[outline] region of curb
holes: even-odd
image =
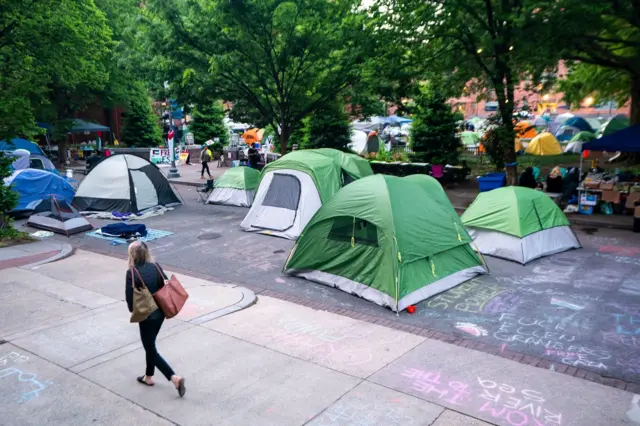
[[[185,181],[179,181],[171,179],[168,179],[169,183],[175,185],[181,185],[185,186],[198,187],[204,185],[204,183],[193,182]]]
[[[571,225],[591,227],[604,228],[625,230],[629,231],[632,230],[631,226],[625,226],[620,224],[603,222],[595,220],[591,220],[586,218],[574,217],[574,215],[568,216],[567,217]],[[454,209],[460,214],[465,212],[466,208],[458,206],[454,206]]]
[[[29,264],[20,266],[20,268],[25,269],[32,269],[39,266],[61,260],[71,256],[75,251],[73,247],[69,244],[65,243],[59,243],[61,248],[59,253],[47,259]]]

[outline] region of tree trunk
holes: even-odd
[[[289,126],[286,126],[280,125],[281,129],[281,132],[279,136],[280,146],[280,151],[281,155],[283,155],[287,154],[288,148],[288,142],[293,131]]]
[[[630,111],[630,125],[640,124],[640,74],[632,74],[631,77],[631,88]]]

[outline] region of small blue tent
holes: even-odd
[[[16,170],[12,175],[4,180],[4,184],[13,188],[19,195],[19,200],[17,205],[12,212],[28,211],[33,209],[38,202],[47,196],[54,195],[56,199],[63,200],[71,204],[74,196],[75,192],[71,184],[61,177],[48,171],[33,169]]]
[[[581,131],[588,131],[594,133],[595,131],[588,122],[588,121],[581,117],[576,116],[571,118],[570,118],[563,123],[563,127],[566,126],[572,126],[577,128]]]
[[[36,154],[44,156],[44,153],[41,149],[36,143],[21,138],[11,139],[11,143],[4,141],[0,141],[0,151],[8,151],[12,152],[18,149],[23,149],[29,151],[30,154]]]

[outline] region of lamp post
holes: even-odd
[[[167,134],[168,139],[167,144],[170,151],[171,161],[171,166],[168,173],[167,178],[179,178],[180,174],[177,169],[175,160],[174,137],[175,133],[173,127],[172,116],[171,105],[169,105],[169,112],[170,128]]]

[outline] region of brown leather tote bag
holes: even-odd
[[[163,287],[153,294],[155,301],[167,319],[168,318],[172,318],[176,316],[184,306],[189,296],[175,275],[172,275],[167,281],[166,279]],[[164,275],[158,265],[156,263],[155,265],[162,280],[164,280]]]
[[[130,320],[131,323],[139,322],[143,321],[156,310],[159,309],[153,296],[149,291],[136,268],[131,268],[131,278],[133,293],[133,299],[132,303],[133,311]],[[134,270],[140,279],[141,288],[137,289],[135,284]]]

